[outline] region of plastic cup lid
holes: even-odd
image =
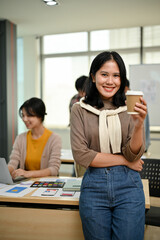
[[[128,90],[125,95],[138,95],[143,96],[144,95],[142,91],[138,91]]]

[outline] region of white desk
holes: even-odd
[[[72,151],[69,149],[62,149],[61,152],[61,163],[68,164],[74,164],[74,159],[73,158]]]

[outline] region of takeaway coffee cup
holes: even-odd
[[[139,113],[134,110],[134,109],[136,102],[137,102],[141,103],[140,98],[141,97],[143,96],[143,92],[139,91],[135,91],[129,90],[126,92],[127,108],[127,113],[130,114],[137,114]]]

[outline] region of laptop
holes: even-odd
[[[17,178],[13,179],[12,178],[10,173],[5,159],[4,158],[0,158],[0,183],[9,184],[15,184],[22,181],[23,180],[28,179],[23,176],[18,176]]]

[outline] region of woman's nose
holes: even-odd
[[[113,81],[112,76],[108,76],[106,80],[107,83],[112,83]]]
[[[27,116],[23,116],[22,118],[24,122],[28,120],[28,117]]]

